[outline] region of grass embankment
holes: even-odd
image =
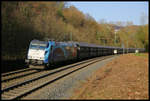
[[[71,99],[147,99],[149,98],[148,91],[148,54],[144,53],[139,53],[137,54],[127,54],[123,55],[112,61],[94,73],[87,81],[87,82],[81,84],[81,88],[78,88],[75,92]]]

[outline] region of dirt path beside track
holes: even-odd
[[[117,58],[112,61],[95,72],[85,83],[81,83],[81,87],[75,90],[75,91],[71,99],[148,99],[149,97],[149,92],[148,87],[149,89],[148,82],[149,84],[148,77],[148,54],[146,53],[142,53],[138,54],[126,54],[121,56]]]

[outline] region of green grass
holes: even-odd
[[[146,57],[147,55],[143,53],[135,53],[135,56],[139,56]]]

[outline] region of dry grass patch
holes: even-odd
[[[86,83],[82,83],[81,86],[81,88],[77,89],[71,99],[147,99],[149,98],[148,91],[148,54],[141,55],[129,54],[125,54],[127,55],[123,55],[112,61],[94,73],[91,78],[88,79]]]

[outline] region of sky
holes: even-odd
[[[106,2],[91,2],[79,1],[77,2],[67,2],[71,5],[74,5],[78,10],[83,12],[84,14],[88,14],[87,13],[91,15],[97,22],[100,22],[100,20],[105,19],[106,22],[110,22],[112,21],[114,22],[119,21],[123,22],[132,21],[134,25],[140,25],[142,24],[141,19],[142,17],[140,17],[145,15],[146,17],[143,18],[147,19],[145,20],[145,24],[149,23],[148,22],[148,17],[149,15],[148,10],[149,12],[148,5],[149,7],[148,2],[149,1],[137,2],[112,2],[114,1]]]

